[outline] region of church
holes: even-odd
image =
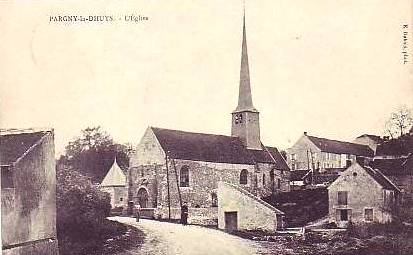
[[[189,209],[189,220],[203,224],[215,224],[218,212],[218,182],[225,182],[243,189],[257,197],[257,199],[279,192],[289,191],[289,167],[277,148],[265,146],[260,139],[259,111],[253,106],[250,81],[245,22],[245,13],[243,23],[240,76],[238,104],[236,108],[232,113],[232,123],[231,136],[189,132],[152,127],[148,127],[130,160],[130,170],[128,174],[128,191],[129,201],[140,204],[143,216],[148,213],[148,217],[176,219],[180,219],[180,209],[183,204],[187,205]]]

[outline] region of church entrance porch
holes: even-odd
[[[229,231],[227,232],[232,232],[237,230],[238,228],[238,218],[236,210],[235,212],[224,212],[225,226],[225,230]]]
[[[137,203],[139,204],[141,208],[147,208],[148,206],[148,191],[144,188],[140,188],[137,193]]]

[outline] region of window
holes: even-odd
[[[281,187],[281,179],[277,179],[277,189],[280,189]]]
[[[292,161],[295,161],[296,160],[296,156],[298,155],[294,154],[291,154],[290,157]]]
[[[348,192],[346,191],[338,191],[338,205],[347,205],[348,196]]]
[[[217,207],[218,205],[218,200],[217,195],[214,191],[212,194],[211,192],[211,206],[213,207]]]
[[[348,221],[348,210],[344,209],[345,210],[339,210],[340,212],[340,220],[343,221]]]
[[[123,200],[122,196],[119,200],[120,200],[121,203]]]
[[[371,208],[366,208],[364,212],[364,215],[365,221],[373,221],[373,209]]]
[[[263,174],[262,183],[263,187],[264,187],[266,183],[266,179],[264,178],[266,178],[265,174]]]
[[[291,166],[292,171],[293,170],[296,170],[296,163],[293,162]]]
[[[248,171],[245,169],[243,169],[240,174],[240,184],[247,184],[248,182]]]
[[[9,167],[1,167],[1,188],[14,188],[13,173]]]
[[[186,166],[182,166],[180,170],[180,187],[189,187],[189,167],[185,165]]]
[[[234,120],[235,124],[237,124],[242,123],[243,117],[241,113],[236,113],[238,114],[235,114]]]

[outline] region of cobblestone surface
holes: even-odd
[[[258,254],[258,248],[255,242],[230,235],[221,231],[192,225],[182,226],[184,225],[148,220],[141,220],[137,223],[134,218],[120,217],[112,217],[111,220],[114,220],[137,227],[143,231],[146,235],[144,243],[140,249],[122,252],[120,255],[139,254],[152,255],[156,254],[167,255],[202,255],[206,254],[225,255],[243,255]]]

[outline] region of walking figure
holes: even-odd
[[[139,203],[137,203],[134,208],[135,212],[136,223],[137,222],[139,222],[140,218],[140,210],[141,208]]]
[[[187,225],[188,213],[188,206],[184,203],[181,208],[181,224],[186,225]]]

